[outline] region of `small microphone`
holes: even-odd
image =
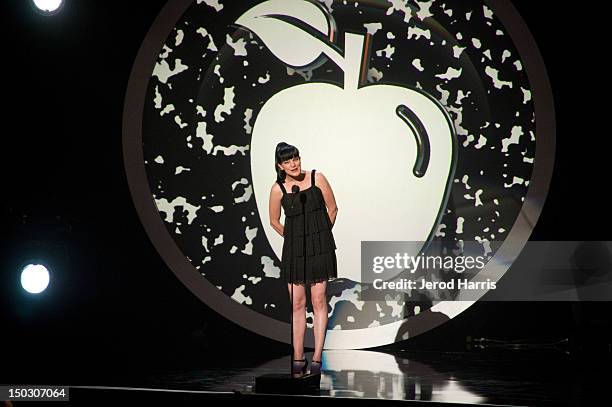
[[[293,208],[293,203],[294,205],[295,198],[297,194],[300,190],[299,186],[297,185],[293,185],[292,187],[292,191],[293,195],[291,201],[291,208]]]

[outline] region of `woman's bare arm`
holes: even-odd
[[[284,226],[280,223],[282,191],[276,182],[272,187],[270,192],[269,205],[269,213],[270,225],[282,236],[284,236]]]
[[[321,190],[323,194],[324,199],[332,226],[332,228],[335,223],[338,209],[332,189],[329,183],[324,175],[320,172],[315,172],[315,181],[317,185]]]

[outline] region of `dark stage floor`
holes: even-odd
[[[461,352],[403,351],[395,354],[369,351],[338,350],[325,352],[318,403],[341,405],[350,403],[359,404],[383,403],[388,400],[387,405],[399,403],[438,405],[500,405],[523,406],[591,405],[595,399],[606,405],[603,397],[608,393],[610,357],[609,350],[601,349],[595,354],[574,355],[561,346],[555,348],[530,350],[518,349],[477,349]],[[107,402],[120,401],[162,401],[175,404],[203,401],[235,401],[239,399],[258,400],[269,403],[311,404],[315,401],[310,397],[256,395],[255,377],[268,373],[283,373],[289,370],[289,357],[285,357],[262,361],[262,356],[234,355],[224,364],[211,357],[211,363],[199,365],[186,363],[184,368],[117,365],[115,370],[96,371],[93,367],[65,375],[67,382],[41,380],[40,384],[70,385],[71,401],[89,404],[93,401]]]

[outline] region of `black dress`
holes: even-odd
[[[327,212],[322,192],[315,184],[315,170],[311,172],[311,186],[295,194],[287,192],[281,181],[277,181],[283,192],[281,204],[285,213],[284,238],[281,263],[281,275],[285,282],[297,284],[309,284],[337,278],[336,246],[332,232],[332,225]],[[306,261],[304,270],[304,237],[306,241]],[[303,193],[307,196],[304,205],[300,198]],[[306,222],[306,231],[304,235],[304,218]]]

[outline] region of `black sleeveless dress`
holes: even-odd
[[[281,264],[281,276],[287,283],[292,282],[296,284],[310,284],[337,278],[336,246],[332,231],[332,225],[327,212],[322,192],[315,184],[315,170],[311,172],[311,187],[297,193],[287,192],[281,181],[277,181],[283,192],[281,204],[285,213],[284,236]],[[306,258],[304,269],[304,238],[306,242]],[[304,205],[300,198],[303,193],[307,197]],[[304,219],[306,222],[304,235]]]

